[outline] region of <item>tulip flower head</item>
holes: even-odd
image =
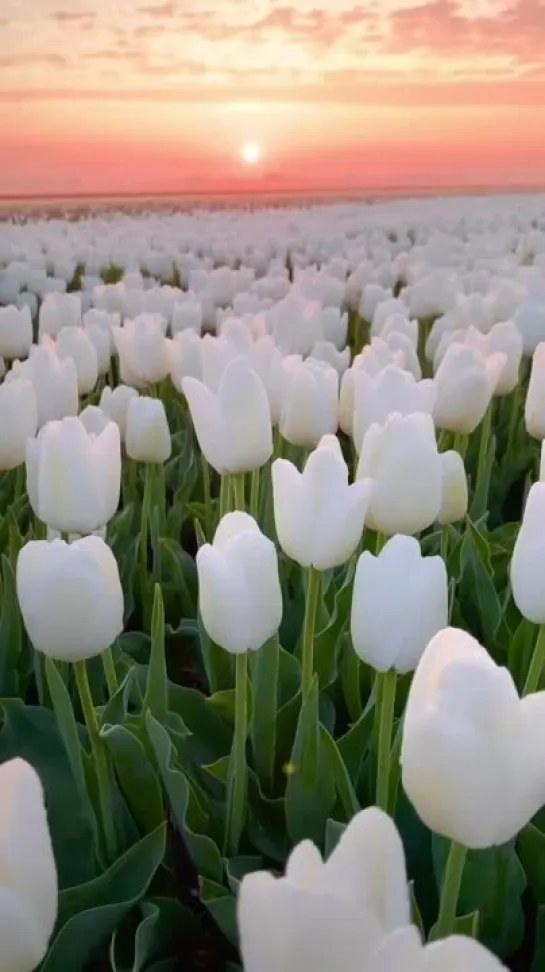
[[[0,803],[0,920],[1,966],[5,972],[33,972],[45,956],[57,917],[58,889],[56,868],[41,782],[35,770],[24,759],[16,758],[0,765],[0,791],[2,795]]]
[[[274,544],[262,534],[255,520],[244,512],[232,512],[223,517],[216,531],[212,544],[205,544],[199,549],[196,559],[199,582],[199,605],[203,624],[211,640],[233,654],[257,650],[277,632],[282,618],[282,595],[279,578],[277,553]]]
[[[278,459],[272,465],[274,513],[278,541],[285,553],[304,567],[310,566],[322,571],[345,563],[355,550],[362,536],[366,517],[375,486],[373,480],[366,478],[350,485],[348,471],[338,439],[332,435],[325,435],[309,457],[302,473],[288,460]]]

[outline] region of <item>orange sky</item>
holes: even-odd
[[[250,186],[270,190],[426,185],[545,184],[545,0],[279,0],[0,0],[0,195],[221,190]],[[250,171],[241,161],[240,148],[248,141],[260,143],[264,155],[261,164]]]

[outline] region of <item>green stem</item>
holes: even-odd
[[[253,470],[251,474],[250,501],[250,514],[257,521],[259,517],[260,482],[260,468]]]
[[[467,853],[467,847],[452,841],[442,883],[438,921],[434,930],[433,939],[441,939],[453,933],[456,915],[456,911]]]
[[[247,652],[236,655],[235,710],[235,723],[230,765],[226,832],[225,836],[227,853],[231,856],[237,855],[240,839],[244,825],[247,788],[246,742],[248,729],[248,708],[247,685],[248,661]]]
[[[375,549],[375,553],[378,557],[388,540],[387,536],[381,532],[376,532]]]
[[[232,476],[232,481],[235,505],[235,509],[244,512],[246,507],[245,500],[245,479],[244,474],[237,474]]]
[[[394,719],[396,690],[397,686],[397,674],[394,668],[384,672],[377,672],[377,678],[382,686],[377,695],[380,700],[380,710],[378,728],[378,755],[376,797],[376,805],[383,810],[388,811],[391,749],[392,734]]]
[[[517,432],[519,426],[521,417],[520,413],[524,390],[524,383],[522,374],[519,373],[519,379],[515,388],[512,394],[510,415],[509,420],[506,454],[510,458],[514,446]]]
[[[146,464],[144,476],[144,492],[141,511],[140,546],[140,562],[142,573],[142,583],[145,584],[145,579],[147,574],[148,562],[148,530],[150,514],[151,498],[153,485],[152,478],[152,468],[151,464]]]
[[[541,625],[539,630],[531,661],[523,691],[524,696],[533,693],[537,691],[540,679],[545,663],[545,625]]]
[[[490,441],[492,426],[492,410],[493,402],[491,401],[483,419],[481,425],[477,470],[474,494],[474,506],[473,515],[476,520],[486,511],[487,505],[487,490],[485,494],[485,482]]]
[[[230,480],[228,475],[222,475],[220,483],[219,512],[219,521],[230,511]]]
[[[449,537],[449,533],[448,526],[444,525],[441,530],[441,534],[440,555],[445,563],[446,565],[448,561]]]
[[[203,454],[201,454],[201,466],[203,479],[204,493],[204,501],[207,513],[207,524],[208,522],[208,516],[211,509],[211,488],[210,469],[208,463]]]
[[[112,698],[118,690],[119,687],[111,645],[102,654],[102,662],[108,690],[109,697]]]
[[[321,573],[313,567],[309,567],[307,573],[307,583],[304,626],[303,630],[301,663],[302,667],[302,695],[304,700],[308,695],[311,687],[314,670],[314,642],[317,611],[322,579]]]
[[[453,450],[458,452],[464,460],[467,449],[467,435],[464,433],[456,433],[454,437],[453,446],[452,445]]]
[[[113,816],[109,773],[107,755],[100,735],[99,726],[93,702],[87,674],[86,661],[74,662],[75,677],[83,714],[89,737],[94,768],[96,773],[101,822],[108,858],[111,863],[116,857],[116,841]]]

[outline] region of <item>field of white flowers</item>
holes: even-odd
[[[76,220],[30,219],[0,222],[0,972],[387,972],[542,972],[545,968],[545,451],[545,195],[331,205],[245,212],[102,214]]]

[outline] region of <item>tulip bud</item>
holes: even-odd
[[[545,440],[545,342],[538,345],[533,356],[529,383],[525,406],[525,422],[527,431],[529,435],[541,441]]]
[[[428,527],[436,520],[441,508],[442,496],[442,466],[437,447],[433,422],[429,414],[419,413],[403,416],[393,413],[382,426],[374,425],[364,435],[357,472],[357,479],[374,478],[376,482],[366,522],[373,529],[389,535],[397,533],[415,534]]]
[[[422,821],[432,830],[469,848],[480,849],[503,844],[515,837],[545,802],[545,745],[541,728],[545,719],[545,692],[529,695],[520,701],[511,675],[507,669],[498,667],[483,647],[466,632],[447,627],[430,641],[416,670],[410,689],[405,713],[401,754],[403,788]]]
[[[203,383],[189,377],[182,381],[183,391],[187,398],[200,448],[208,463],[221,474],[244,473],[261,467],[270,459],[273,450],[272,429],[269,403],[263,383],[244,358],[235,358],[225,369],[216,394]]]
[[[109,369],[112,353],[112,339],[110,331],[96,323],[85,323],[85,332],[88,336],[94,348],[97,357],[98,375],[105,375]]]
[[[21,465],[25,462],[27,439],[32,438],[36,435],[38,419],[38,415],[36,398],[32,384],[29,380],[22,378],[0,385],[0,471],[11,470]]]
[[[183,303],[176,303],[172,309],[171,331],[174,338],[177,334],[189,331],[200,336],[202,332],[203,324],[203,310],[200,301],[196,297],[192,300],[185,299]]]
[[[79,420],[83,425],[86,431],[89,435],[96,436],[101,434],[110,422],[110,418],[97,406],[89,405],[79,414]]]
[[[244,877],[239,887],[238,914],[241,953],[245,972],[299,972],[304,969],[316,972],[375,970],[375,965],[370,960],[387,936],[410,923],[410,908],[403,845],[392,819],[372,806],[353,817],[326,862],[312,841],[304,841],[296,846],[288,858],[285,876],[277,878],[265,871],[252,872]],[[390,965],[377,966],[375,972],[390,971]]]
[[[284,379],[282,391],[283,397],[279,427],[282,437],[292,444],[314,449],[324,435],[336,433],[338,425],[338,408],[339,380],[337,372],[330,366],[322,362],[310,359],[304,362],[295,357],[283,359]]]
[[[520,529],[514,547],[510,571],[513,597],[517,606],[524,617],[536,624],[545,624],[545,483],[539,482],[532,485],[528,495]]]
[[[353,436],[356,449],[359,452],[365,434],[372,424],[382,425],[393,412],[405,415],[419,412],[431,414],[435,403],[435,386],[433,381],[428,379],[417,382],[411,374],[394,365],[388,365],[375,377],[368,375],[364,369],[354,370],[354,395]]]
[[[458,452],[450,450],[440,454],[442,473],[442,502],[437,521],[441,526],[454,523],[465,518],[468,506],[468,487],[464,461]]]
[[[80,327],[82,322],[82,311],[80,298],[76,294],[56,293],[47,293],[42,302],[39,313],[39,328],[38,335],[40,342],[45,335],[55,340],[63,327]]]
[[[413,671],[430,639],[448,623],[448,579],[445,565],[440,556],[422,557],[419,542],[413,537],[398,535],[391,538],[376,557],[366,550],[359,559],[355,575],[351,614],[351,632],[354,648],[359,657],[378,671],[385,672],[392,668],[401,673]]]
[[[29,307],[25,306],[20,310],[14,306],[0,307],[0,356],[8,360],[27,358],[33,339],[32,319]]]
[[[135,389],[125,385],[118,385],[113,389],[107,385],[103,390],[101,395],[99,407],[111,421],[115,422],[118,426],[120,431],[122,441],[124,441],[126,436],[127,414],[130,401],[134,398],[138,397],[139,392]]]
[[[149,398],[144,396],[130,397],[127,410],[126,439],[126,450],[129,457],[134,460],[145,463],[164,464],[170,457],[172,449],[170,432],[164,404],[160,399]]]
[[[162,319],[152,314],[143,314],[131,320],[125,320],[123,327],[113,329],[113,337],[119,357],[121,381],[138,389],[142,389],[147,385],[160,382],[167,376],[169,369],[168,354]]]
[[[262,534],[255,520],[243,512],[234,512],[223,517],[215,533],[213,544],[205,544],[199,549],[196,559],[199,582],[199,605],[203,624],[211,640],[233,654],[257,650],[277,632],[282,618],[282,595],[278,571],[278,560],[274,544]]]
[[[38,411],[38,428],[42,427],[49,421],[62,419],[68,416],[76,416],[79,408],[77,373],[75,364],[72,359],[61,360],[56,353],[55,347],[52,343],[47,345],[32,346],[28,360],[20,364],[16,362],[6,377],[6,383],[22,378],[29,379],[32,383],[35,393]]]
[[[490,952],[476,940],[458,935],[449,936],[439,941],[423,945],[417,928],[412,924],[398,929],[383,939],[365,967],[370,972],[448,972],[507,972],[506,967]]]
[[[1,811],[0,844],[2,906],[0,912],[0,938],[2,945],[2,969],[6,972],[30,972],[37,968],[46,954],[57,916],[58,896],[57,873],[41,782],[35,770],[21,758],[14,758],[0,765],[0,791],[2,795]]]
[[[50,422],[41,430],[36,439],[28,439],[26,458],[28,496],[35,514],[47,525],[64,533],[88,534],[104,526],[114,516],[119,504],[121,477],[121,453],[119,428],[111,421],[100,435],[89,435],[81,421],[71,417],[58,422]]]
[[[335,369],[341,377],[350,365],[350,350],[347,346],[343,351],[338,351],[332,343],[324,341],[317,341],[311,352],[310,358],[317,361],[321,361],[329,365]]]
[[[16,574],[17,592],[25,628],[35,649],[55,660],[74,663],[97,656],[110,646],[122,632],[124,603],[117,562],[110,548],[98,536],[88,536],[69,544],[61,540],[45,541],[31,541],[22,548],[18,557]]]
[[[470,434],[481,422],[491,402],[507,362],[507,355],[498,353],[486,357],[475,348],[457,343],[449,345],[435,376],[436,401],[433,415],[437,427],[457,433]]]
[[[82,327],[65,327],[59,332],[56,343],[56,351],[61,359],[72,358],[76,366],[79,395],[89,394],[95,387],[98,377],[98,360],[95,348],[87,332]]]
[[[175,334],[174,338],[166,343],[169,362],[169,375],[174,386],[178,392],[182,394],[182,383],[184,378],[189,377],[202,381],[203,377],[203,361],[202,338],[192,330],[183,330]]]
[[[308,458],[302,473],[288,460],[278,459],[272,464],[272,477],[275,525],[279,542],[285,553],[304,567],[311,566],[321,571],[344,564],[355,550],[362,536],[365,520],[374,487],[373,480],[363,480],[349,485],[348,469],[343,458],[339,441],[335,436],[324,436],[315,450]]]

